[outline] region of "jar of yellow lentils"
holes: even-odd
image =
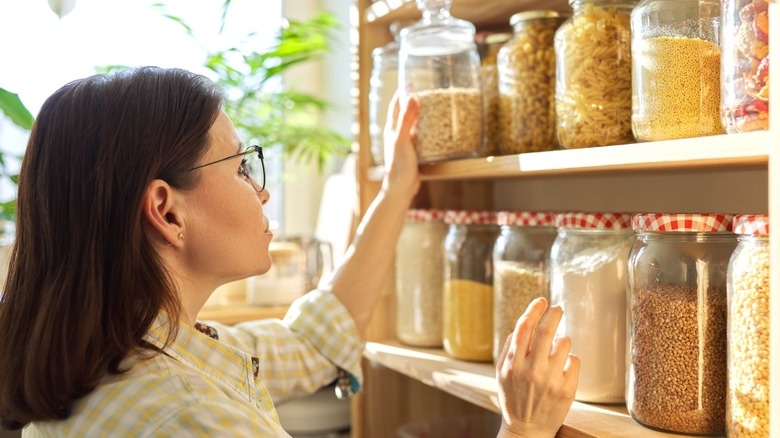
[[[720,0],[643,0],[631,13],[632,36],[633,86],[632,126],[635,137],[638,141],[655,141],[724,134],[720,119],[720,48],[718,44],[720,25]]]
[[[445,213],[445,222],[449,224],[448,234],[445,239],[444,252],[443,344],[446,352],[455,358],[476,361],[492,361],[493,329],[493,270],[492,259],[493,247],[500,230],[496,222],[496,213],[487,211],[450,210]]]
[[[556,73],[555,111],[556,117],[556,134],[560,148],[569,149],[630,143],[634,141],[631,128],[632,80],[630,13],[637,2],[633,0],[569,0],[574,13],[555,33]]]
[[[722,63],[722,122],[728,134],[768,129],[769,123],[769,20],[768,16],[769,0],[723,0],[722,19],[721,59]]]
[[[726,427],[729,436],[769,437],[769,338],[770,334],[769,295],[769,221],[767,215],[737,215],[734,220],[734,230],[738,235],[738,245],[731,257],[728,272],[728,394],[726,408]]]
[[[502,154],[515,154],[527,152],[552,150],[556,148],[555,131],[555,63],[554,40],[555,32],[568,15],[556,11],[540,10],[521,12],[513,15],[510,20],[514,33],[512,39],[502,47],[498,54],[500,112],[499,113],[500,139],[499,147]]]

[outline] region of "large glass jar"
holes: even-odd
[[[722,48],[722,123],[728,133],[735,133],[768,129],[769,121],[769,33],[768,6],[769,0],[723,0],[721,50]]]
[[[632,11],[631,20],[633,75],[633,93],[632,126],[637,141],[655,141],[713,135],[724,133],[720,120],[720,49],[719,44],[720,0],[644,0]]]
[[[629,370],[627,394],[627,408],[633,418],[641,424],[658,430],[697,435],[722,434],[725,430],[727,363],[726,349],[727,319],[726,277],[729,259],[736,246],[736,237],[731,231],[732,216],[711,214],[642,214],[633,216],[632,225],[638,234],[629,259],[630,302],[629,307]]]
[[[487,33],[477,34],[477,44],[481,65],[481,71],[485,109],[485,147],[483,156],[498,155],[500,137],[499,114],[500,108],[499,97],[497,57],[501,47],[512,37],[511,33]]]
[[[502,154],[517,154],[527,152],[552,150],[556,147],[555,130],[555,63],[554,40],[555,32],[567,16],[555,11],[540,10],[523,12],[515,14],[510,19],[514,32],[513,38],[499,51],[498,58],[500,109],[499,115],[501,140],[499,146]]]
[[[397,242],[395,263],[396,303],[396,333],[399,341],[409,345],[423,347],[440,347],[442,343],[443,250],[444,239],[447,233],[447,226],[443,221],[444,212],[440,210],[412,209],[407,212],[404,226]]]
[[[630,227],[630,215],[621,213],[562,213],[556,216],[558,234],[552,247],[550,259],[551,304],[562,306],[564,312],[557,334],[571,338],[571,352],[581,358],[579,381],[575,398],[580,401],[602,403],[623,403],[625,393],[626,310],[627,290],[626,265],[634,234]]]
[[[553,214],[541,212],[522,212],[507,211],[498,213],[497,220],[502,232],[496,240],[493,252],[494,280],[493,361],[497,362],[507,338],[513,331],[518,319],[533,300],[539,297],[549,298],[549,285],[548,264],[550,249],[556,236]]]
[[[368,101],[370,145],[371,156],[373,165],[382,165],[384,161],[384,129],[389,107],[398,85],[398,71],[399,33],[404,23],[400,22],[395,22],[390,25],[390,30],[395,39],[384,46],[374,49],[372,53],[372,70],[371,74]]]
[[[634,142],[631,127],[631,68],[630,12],[637,2],[633,0],[569,0],[574,14],[557,31],[555,37],[556,67],[556,133],[560,147],[567,149],[629,143]]]
[[[475,41],[475,28],[472,23],[451,17],[449,11],[451,0],[417,0],[417,5],[422,12],[422,20],[402,30],[399,55],[399,75],[398,88],[402,103],[409,97],[415,97],[419,103],[419,116],[414,140],[420,164],[458,158],[476,157],[482,154],[484,147],[484,114],[480,62]]]
[[[739,235],[737,248],[731,257],[728,273],[728,390],[726,424],[729,437],[769,437],[769,364],[770,311],[769,278],[769,221],[767,215],[737,215],[734,221],[734,231]]]
[[[494,244],[500,230],[493,212],[452,210],[445,213],[445,222],[449,224],[448,234],[445,239],[443,344],[446,352],[455,358],[476,361],[492,361],[493,327],[493,276],[492,255]]]

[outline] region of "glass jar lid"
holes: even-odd
[[[735,216],[733,222],[733,228],[735,233],[744,235],[763,236],[769,236],[769,216],[764,214],[741,214]]]
[[[492,211],[482,211],[460,210],[449,210],[445,212],[444,219],[445,222],[451,224],[463,224],[467,225],[488,224],[496,224],[496,213]]]
[[[733,215],[729,214],[688,214],[646,213],[632,216],[632,228],[637,231],[662,232],[730,232],[732,228]]]
[[[442,221],[444,219],[444,215],[445,211],[441,210],[433,209],[409,209],[407,212],[405,217],[407,221],[422,222]]]
[[[631,220],[631,215],[627,213],[599,213],[577,212],[571,212],[569,213],[563,213],[556,215],[555,222],[556,227],[563,228],[596,229],[613,229],[617,230],[630,228]]]
[[[417,5],[423,16],[421,20],[416,23],[402,29],[400,35],[403,48],[410,55],[421,57],[430,56],[442,56],[451,55],[467,51],[474,50],[476,45],[474,39],[476,29],[472,22],[452,17],[449,12],[451,0],[417,0]]]
[[[518,226],[537,226],[541,227],[546,226],[554,226],[555,222],[555,216],[553,213],[545,212],[508,211],[502,211],[497,213],[497,222],[499,225]]]

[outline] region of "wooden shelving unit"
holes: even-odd
[[[771,213],[771,228],[780,230],[780,202],[770,202],[769,193],[776,199],[780,190],[780,112],[773,111],[770,131],[669,141],[458,160],[421,166],[423,185],[417,206],[435,208],[546,208],[564,210],[573,206],[632,211],[646,208],[655,211],[702,209],[714,212]],[[353,437],[393,437],[399,423],[479,412],[498,412],[494,366],[461,361],[448,357],[442,350],[411,348],[395,342],[393,282],[389,281],[370,326],[364,364],[366,388],[353,404]],[[379,190],[384,169],[370,165],[367,100],[371,63],[371,50],[391,40],[387,28],[393,21],[419,18],[414,0],[357,0],[354,29],[356,133],[359,153],[358,176],[360,213],[364,213]],[[631,419],[624,407],[575,403],[558,436],[563,437],[676,437],[643,427]],[[566,0],[453,0],[452,15],[474,22],[478,30],[505,26],[513,13],[531,9],[570,10]],[[770,367],[771,394],[780,394],[780,366]],[[780,404],[772,405],[773,436],[780,435]],[[780,362],[780,336],[772,336],[771,340],[771,361]],[[770,0],[770,22],[780,22],[780,0]],[[771,302],[771,320],[780,322],[780,299]],[[770,258],[780,259],[780,240],[771,240]],[[769,281],[780,285],[780,264],[776,264]],[[770,34],[772,47],[780,47],[780,31]],[[775,87],[771,99],[780,103],[780,91]],[[780,69],[769,72],[780,84]],[[468,406],[456,403],[461,400],[468,401]]]

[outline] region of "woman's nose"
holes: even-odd
[[[268,202],[270,198],[270,194],[268,189],[266,186],[261,192],[257,192],[257,194],[261,201],[262,205],[264,205]]]

